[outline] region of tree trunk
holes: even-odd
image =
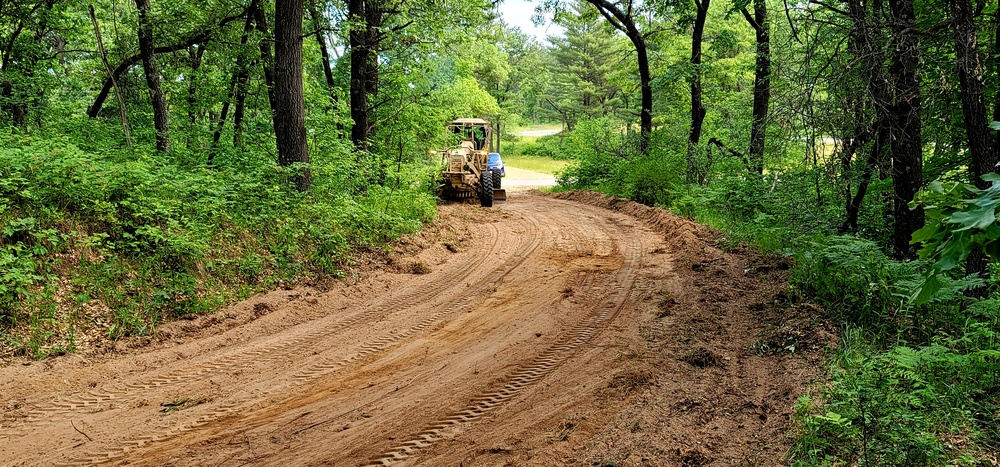
[[[691,124],[689,136],[687,155],[687,174],[688,182],[704,183],[704,179],[697,161],[697,147],[700,141],[702,126],[706,111],[702,102],[701,68],[702,50],[702,41],[710,0],[694,0],[697,11],[692,36],[692,50],[690,62],[692,66],[690,87],[691,91]]]
[[[870,19],[866,8],[881,9],[883,4],[870,5],[857,0],[849,0],[848,5],[853,26],[852,35],[856,55],[862,60],[867,80],[867,93],[875,110],[877,125],[889,125],[891,164],[878,167],[890,167],[893,184],[892,210],[894,223],[893,238],[894,256],[900,259],[915,257],[916,248],[909,243],[914,232],[924,225],[923,210],[910,210],[909,205],[922,184],[922,155],[919,82],[917,77],[919,52],[916,34],[912,0],[890,0],[892,62],[887,74],[885,67],[885,54],[882,48],[880,35],[874,28],[881,27],[877,21]]]
[[[253,0],[249,8],[240,42],[240,51],[236,58],[235,69],[231,78],[228,94],[223,104],[217,127],[213,134],[212,150],[209,154],[207,163],[211,166],[215,154],[214,150],[217,146],[227,118],[231,102],[235,97],[237,104],[234,113],[234,128],[240,127],[242,122],[243,102],[241,98],[245,99],[246,83],[249,77],[249,70],[246,64],[246,57],[243,50],[249,41],[249,35],[253,28],[253,15],[248,12],[256,9],[257,0]],[[238,147],[240,139],[238,130],[234,130],[234,147]]]
[[[769,26],[765,0],[754,0],[754,14],[752,18],[746,9],[742,10],[743,15],[754,29],[756,34],[756,62],[752,112],[753,116],[748,153],[751,169],[759,174],[763,174],[766,131],[769,107],[770,93],[770,49]]]
[[[329,51],[326,39],[324,35],[322,26],[328,23],[320,20],[324,17],[317,10],[316,3],[310,4],[310,13],[312,17],[315,30],[315,36],[320,50],[324,75],[330,100],[332,104],[336,105],[338,101],[336,90],[336,85],[332,69]],[[344,126],[338,119],[336,126],[338,138],[343,136]]]
[[[329,51],[323,33],[322,23],[320,20],[321,16],[314,2],[310,6],[310,13],[315,31],[315,37],[321,53],[323,70],[329,93],[331,97],[331,101],[336,102],[335,86],[335,82],[330,61]]]
[[[235,105],[233,117],[233,125],[234,129],[233,142],[233,146],[237,148],[242,147],[242,124],[245,114],[245,103],[248,92],[249,74],[249,69],[244,68],[241,73],[237,78],[235,96]],[[254,66],[257,62],[252,62],[250,67]]]
[[[195,133],[193,128],[197,123],[197,114],[196,110],[197,102],[197,79],[198,71],[200,67],[205,48],[200,46],[193,46],[188,49],[189,63],[191,71],[191,75],[188,79],[188,94],[187,98],[188,108],[188,119],[192,126],[191,135]]]
[[[272,55],[272,50],[271,46],[272,38],[269,31],[266,15],[263,9],[255,1],[255,7],[252,12],[256,28],[263,36],[259,43],[259,48],[261,56],[261,62],[268,94],[269,106],[273,114],[276,110],[276,105],[274,92],[275,82],[273,67],[275,60]]]
[[[201,44],[188,49],[188,60],[190,68],[190,76],[185,77],[188,81],[187,110],[189,127],[186,132],[186,145],[189,150],[195,150],[199,144],[198,117],[197,106],[198,108],[198,75],[205,49]]]
[[[9,38],[0,53],[0,72],[12,71],[10,66],[13,62],[15,72],[19,71],[22,75],[16,86],[14,82],[7,80],[0,82],[0,97],[4,98],[3,110],[9,112],[14,126],[24,127],[32,107],[39,108],[44,94],[42,89],[33,84],[35,72],[41,55],[39,49],[14,47],[20,35],[29,24],[30,17],[37,16],[33,38],[36,45],[41,43],[48,28],[48,22],[55,0],[46,0],[37,4],[23,17],[18,18],[16,11],[13,16],[19,20],[11,32]],[[37,124],[41,125],[40,113],[35,112]],[[2,1],[0,1],[0,9],[2,9]]]
[[[841,227],[839,233],[854,232],[859,228],[859,218],[860,210],[870,184],[871,177],[878,165],[879,158],[885,146],[888,132],[883,127],[876,131],[875,141],[866,160],[856,192],[852,197],[849,182],[846,188],[846,212],[847,216],[844,223]],[[845,169],[849,167],[852,154],[866,143],[859,141],[851,144],[853,146],[845,157]]]
[[[643,35],[636,25],[631,13],[624,12],[614,4],[606,0],[588,0],[615,28],[624,33],[629,38],[636,50],[641,92],[640,129],[639,152],[643,155],[647,155],[652,129],[652,101],[651,78],[646,43]],[[589,105],[585,103],[585,107]]]
[[[14,97],[14,83],[6,79],[0,82],[0,95],[5,103],[3,106],[3,110],[10,113],[13,125],[18,127],[23,126],[24,122],[23,108],[19,105]],[[15,61],[14,52],[14,46],[18,37],[25,27],[25,19],[21,18],[17,26],[11,31],[8,43],[4,47],[0,54],[0,72],[7,72],[11,63]]]
[[[994,66],[999,78],[1000,76],[1000,10],[994,14],[994,24],[995,32],[993,52],[994,60]],[[993,117],[993,121],[1000,121],[1000,86],[998,86],[995,95]],[[996,139],[994,143],[997,150],[1000,150],[1000,131],[996,131]]]
[[[276,107],[273,118],[277,143],[278,161],[281,166],[288,166],[297,163],[309,163],[309,158],[306,134],[304,108],[302,62],[302,40],[303,0],[275,0],[275,30],[274,95]],[[306,191],[311,183],[311,174],[308,168],[303,168],[295,178],[295,186],[300,191]]]
[[[101,89],[95,97],[93,104],[89,107],[87,113],[90,118],[96,118],[102,109],[104,103],[113,87],[116,80],[133,66],[141,61],[142,53],[131,56],[122,61],[109,75],[105,80]],[[205,45],[211,41],[211,33],[222,30],[229,22],[244,18],[248,12],[244,11],[239,14],[221,19],[216,28],[202,31],[179,43],[153,48],[155,54],[175,52],[197,44]]]
[[[353,23],[349,36],[351,73],[350,92],[351,115],[354,122],[351,135],[355,148],[360,151],[368,150],[370,136],[374,133],[375,129],[370,120],[369,96],[377,96],[379,85],[379,69],[377,60],[379,35],[384,13],[378,1],[364,0],[348,0],[348,16]]]
[[[379,95],[380,79],[380,72],[378,60],[378,55],[380,51],[380,40],[384,18],[384,7],[381,0],[366,0],[365,15],[367,56],[368,64],[365,68],[367,74],[365,78],[366,90],[369,96],[372,97]],[[369,130],[369,135],[374,134],[374,125]]]
[[[894,219],[894,255],[901,259],[914,259],[918,248],[910,243],[913,233],[924,226],[924,213],[922,208],[911,210],[909,205],[922,185],[922,145],[920,111],[921,97],[917,72],[919,68],[919,52],[917,35],[913,32],[916,28],[913,0],[889,0],[892,22],[893,62],[889,69],[890,77],[894,84],[894,106],[890,107],[892,170],[894,197],[893,215]]]
[[[135,0],[138,12],[138,39],[143,67],[154,115],[154,126],[156,130],[156,147],[159,152],[170,152],[169,117],[167,103],[158,66],[155,57],[155,48],[151,26],[148,19],[148,15],[151,8],[149,0]]]
[[[973,176],[973,182],[979,189],[985,189],[990,186],[980,176],[997,170],[998,156],[992,135],[988,126],[982,79],[983,71],[979,60],[976,27],[974,20],[974,11],[970,0],[951,0],[956,51],[956,63],[958,69],[961,89],[962,111],[971,158],[970,168]],[[977,274],[987,279],[989,260],[981,250],[976,250],[969,256],[966,267],[967,273]],[[984,287],[972,293],[977,296],[984,296],[988,292]]]
[[[368,85],[366,81],[370,75],[367,69],[370,63],[369,57],[373,52],[369,49],[368,38],[368,31],[369,25],[365,22],[367,17],[366,10],[367,4],[366,0],[348,0],[348,18],[352,22],[349,35],[351,77],[350,86],[350,108],[353,125],[351,133],[351,138],[356,150],[365,152],[368,148],[368,135],[369,122],[367,97],[368,93]]]
[[[99,25],[92,5],[88,5],[89,13],[94,30],[99,53],[101,57],[105,69],[109,74],[108,80],[112,83],[120,109],[120,116],[127,145],[131,149],[132,143],[130,131],[127,118],[127,113],[125,101],[116,80],[115,75],[110,67],[100,31]]]
[[[955,26],[956,59],[961,89],[962,111],[971,158],[971,167],[974,178],[973,183],[981,189],[989,188],[989,183],[982,180],[980,176],[997,170],[998,155],[995,149],[994,139],[988,125],[989,121],[986,111],[982,78],[983,70],[980,62],[977,41],[977,33],[973,15],[973,6],[969,0],[951,0]]]

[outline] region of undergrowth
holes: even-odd
[[[347,151],[316,156],[312,167],[318,181],[306,195],[293,191],[287,181],[287,173],[271,161],[234,153],[221,155],[212,169],[190,162],[182,152],[171,157],[116,150],[87,151],[66,137],[0,134],[0,357],[22,354],[34,358],[75,350],[82,329],[101,329],[108,339],[149,334],[165,319],[203,312],[260,291],[342,274],[354,248],[378,249],[399,236],[416,231],[436,214],[434,200],[428,188],[409,181],[421,178],[400,164],[401,173],[385,173],[383,184],[350,183],[359,170]]]

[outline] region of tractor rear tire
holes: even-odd
[[[482,171],[480,178],[480,191],[479,195],[482,208],[483,207],[493,207],[493,175],[487,171]]]
[[[501,189],[501,183],[502,175],[499,169],[491,169],[492,176],[493,188],[496,189]]]

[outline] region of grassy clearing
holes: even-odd
[[[504,155],[504,161],[507,166],[514,167],[521,169],[552,175],[569,165],[569,161],[563,160],[558,160],[542,156],[515,155],[509,156]]]
[[[562,129],[562,125],[558,123],[551,124],[541,124],[515,128],[511,131],[515,134],[518,134],[522,132],[535,131],[560,130]]]
[[[513,137],[510,141],[506,141],[502,151],[504,161],[507,166],[552,175],[570,165],[570,161],[564,157],[558,157],[563,154],[558,148],[558,136],[523,136],[521,137]],[[524,131],[535,130],[559,129],[559,125],[538,125],[524,129]]]

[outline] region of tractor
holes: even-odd
[[[506,191],[501,188],[502,173],[500,169],[489,169],[488,165],[492,151],[492,127],[489,121],[475,118],[460,118],[453,121],[447,126],[447,130],[457,137],[458,145],[444,148],[440,152],[444,166],[439,183],[438,195],[443,198],[456,199],[478,197],[482,207],[492,207],[494,202],[506,201]],[[437,150],[430,150],[431,155],[437,154]]]

